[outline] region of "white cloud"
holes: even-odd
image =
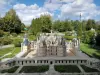
[[[44,8],[46,8],[48,10],[53,11],[60,10],[60,14],[58,16],[59,19],[64,19],[68,18],[73,19],[74,18],[79,19],[80,12],[82,14],[82,18],[85,19],[93,18],[99,15],[100,15],[100,10],[98,10],[98,5],[97,7],[95,3],[94,5],[94,0],[46,0],[45,5],[44,3]]]
[[[27,25],[27,24],[31,24],[31,22],[33,18],[36,18],[40,17],[41,14],[50,14],[52,16],[54,14],[52,14],[45,9],[46,8],[40,7],[36,4],[27,6],[28,5],[22,4],[17,4],[12,7],[16,10],[16,12],[21,20],[21,21]]]
[[[65,4],[62,5],[61,10],[60,18],[62,18],[66,16],[69,17],[73,17],[71,16],[76,17],[77,17],[81,14],[79,13],[82,13],[82,18],[83,16],[85,20],[86,19],[97,17],[95,16],[100,15],[100,10],[97,10],[98,6],[97,8],[96,4],[93,3],[93,0],[74,0],[73,2]]]
[[[57,19],[57,15],[58,15],[58,19],[67,19],[65,18],[74,19],[79,19],[80,12],[82,15],[82,19],[86,19],[93,18],[97,17],[99,15],[100,17],[100,7],[95,4],[94,5],[94,0],[46,0],[44,3],[43,7],[39,7],[37,4],[29,5],[27,6],[26,4],[22,4],[18,3],[14,5],[13,6],[13,7],[16,11],[18,15],[22,22],[26,24],[30,24],[32,19],[35,18],[40,17],[40,15],[45,13],[49,14],[53,16]],[[8,7],[6,6],[11,5],[12,5],[13,2],[17,0],[8,0],[10,1],[6,0],[0,0],[0,11],[2,11],[0,14],[4,15],[4,13],[8,10],[10,10],[6,8]],[[57,13],[58,12],[59,10],[61,12]],[[56,10],[58,10],[58,11],[56,12]]]
[[[51,0],[51,2],[48,2],[48,1],[44,3],[44,8],[50,11],[52,11],[56,10],[60,8],[61,4],[59,4],[57,0]]]
[[[13,5],[11,4],[15,3],[13,2],[17,0],[0,0],[0,16],[3,17],[7,11],[9,9],[7,8]]]

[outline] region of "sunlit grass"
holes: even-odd
[[[81,43],[80,45],[80,49],[84,52],[91,56],[95,55],[94,54],[98,56],[100,56],[100,50],[97,50],[92,48],[87,44]]]
[[[0,57],[3,56],[3,55],[8,53],[12,51],[13,49],[13,47],[8,48],[0,49]]]
[[[0,60],[6,58],[12,58],[13,57],[21,51],[21,47],[16,47],[11,50],[11,54],[8,55],[2,58],[0,58]],[[7,52],[7,50],[6,48],[5,55],[9,50],[10,53],[9,49]]]
[[[13,57],[21,51],[21,48],[19,47],[15,47],[15,48],[12,52],[12,54],[8,55],[5,57],[3,58],[12,58]]]

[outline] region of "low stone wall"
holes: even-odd
[[[86,59],[43,59],[39,58],[41,59],[12,59],[12,60],[0,63],[0,66],[4,65],[8,67],[9,66],[10,67],[15,66],[19,66],[32,65],[52,65],[50,64],[59,65],[86,65],[93,68],[99,68],[99,66],[91,61]],[[100,63],[99,61],[98,64],[99,63]],[[1,66],[0,68],[2,68]],[[5,66],[5,68],[6,68],[6,67]],[[99,64],[99,65],[100,65],[100,64]]]
[[[100,73],[58,73],[60,74],[52,73],[54,74],[50,73],[49,74],[43,73],[15,73],[17,74],[13,73],[6,73],[4,74],[0,73],[0,75],[100,75]]]
[[[94,73],[90,72],[92,73],[60,73],[60,75],[100,75],[100,73],[96,73],[98,72]]]
[[[44,65],[84,65],[88,66],[92,68],[96,68],[96,69],[100,68],[100,66],[97,65],[97,63],[100,63],[100,62],[96,62],[96,64],[90,60],[86,59],[74,59],[76,58],[72,59],[68,59],[64,58],[63,59],[59,58],[60,59],[57,58],[53,59],[43,58],[45,59],[39,58],[34,59],[36,58],[32,59],[12,59],[12,60],[0,63],[0,69],[3,70],[1,69],[6,69],[16,66],[29,66]],[[95,74],[95,72],[91,73],[92,72],[88,73],[59,73],[58,71],[58,74],[54,73],[51,74],[51,71],[50,73],[49,71],[50,74],[42,73],[29,73],[21,74],[23,73],[15,74],[4,74],[7,75],[100,75],[100,73],[96,72]],[[3,68],[2,65],[5,65]],[[0,75],[4,75],[2,74],[0,74]]]

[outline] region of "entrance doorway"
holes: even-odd
[[[52,60],[51,62],[50,60],[50,64],[53,64]]]

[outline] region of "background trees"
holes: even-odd
[[[31,24],[27,29],[35,35],[36,35],[40,32],[50,32],[52,30],[54,31],[68,33],[66,32],[71,33],[74,31],[77,35],[78,38],[82,39],[82,42],[87,43],[92,43],[94,38],[94,33],[90,32],[90,31],[92,28],[98,33],[100,33],[100,22],[98,23],[94,20],[93,19],[85,20],[81,21],[81,22],[77,20],[58,20],[52,21],[52,19],[50,15],[45,14],[43,15],[42,15],[38,18],[32,20]],[[25,30],[24,29],[26,26],[21,21],[17,15],[14,9],[10,9],[3,18],[0,18],[0,37],[1,37],[7,33],[4,32],[9,32],[14,34],[15,33],[22,33],[20,32]],[[75,37],[77,36],[69,35],[71,36],[67,35],[66,34],[66,38],[73,39],[71,38]],[[98,42],[97,40],[99,36],[99,34],[98,35],[96,38],[97,43]]]
[[[64,32],[68,31],[72,31],[73,29],[72,22],[68,20],[63,21],[57,20],[53,22],[53,26],[52,27],[54,31]]]
[[[89,19],[88,20],[86,26],[86,30],[90,30],[92,28],[96,29],[97,27],[96,28],[96,24],[95,20]]]
[[[49,15],[41,15],[41,17],[39,18],[33,19],[30,27],[31,32],[35,35],[40,32],[50,32],[52,24],[51,20],[51,16]]]
[[[1,30],[12,33],[12,32],[19,33],[21,32],[21,28],[23,25],[21,22],[21,21],[17,15],[14,9],[10,9],[3,18],[0,18],[0,30]]]

